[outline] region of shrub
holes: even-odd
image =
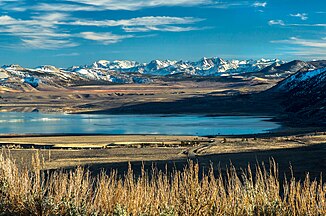
[[[326,215],[326,185],[321,181],[310,181],[309,173],[304,181],[297,180],[293,177],[281,184],[279,179],[277,165],[272,159],[268,171],[264,165],[257,165],[253,173],[250,167],[240,173],[232,165],[227,169],[225,177],[221,172],[216,176],[212,167],[208,173],[200,173],[198,164],[191,162],[181,171],[175,170],[169,174],[153,169],[150,178],[148,172],[143,170],[141,176],[136,179],[131,168],[121,179],[115,171],[108,175],[102,173],[95,177],[91,177],[89,171],[79,168],[68,172],[58,171],[48,172],[42,170],[42,164],[36,154],[33,169],[25,169],[19,170],[17,166],[10,158],[6,159],[0,154],[0,210],[2,215],[115,215],[119,216],[134,215],[160,215],[164,216],[181,215]]]

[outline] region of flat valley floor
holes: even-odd
[[[7,92],[0,89],[0,111],[6,112],[11,111],[22,111],[29,112],[33,111],[50,112],[58,112],[75,113],[86,112],[114,114],[130,114],[181,113],[219,114],[224,115],[228,112],[228,115],[237,114],[249,114],[254,115],[275,113],[278,107],[273,101],[249,96],[253,93],[260,92],[269,88],[274,85],[279,80],[261,80],[225,79],[217,78],[217,80],[211,79],[172,81],[158,81],[151,84],[96,85],[86,86],[72,86],[64,88],[52,88],[39,86],[38,89],[34,89],[24,92]]]
[[[144,135],[114,136],[48,136],[44,137],[30,136],[16,136],[0,138],[0,142],[3,146],[2,153],[15,159],[20,167],[30,167],[33,156],[37,153],[43,162],[43,169],[50,170],[62,168],[66,170],[72,169],[77,166],[82,166],[90,169],[94,175],[104,171],[109,172],[117,169],[121,174],[126,171],[130,162],[135,174],[140,173],[142,165],[149,170],[154,166],[164,171],[167,167],[170,171],[174,168],[181,170],[191,160],[198,162],[202,170],[208,170],[211,165],[224,169],[232,163],[238,168],[246,169],[249,163],[254,166],[263,162],[269,165],[269,160],[273,159],[278,163],[280,176],[289,176],[293,175],[303,179],[308,171],[313,178],[325,177],[326,163],[326,136],[323,132],[293,136],[249,137],[224,137],[208,138],[192,136],[164,136]],[[52,144],[52,149],[43,149],[37,146],[42,146]],[[32,143],[37,145],[33,148],[25,148]]]

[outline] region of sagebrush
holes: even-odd
[[[231,165],[223,176],[221,171],[214,175],[213,165],[207,173],[199,173],[199,165],[190,161],[183,171],[164,172],[154,169],[147,171],[143,170],[140,176],[135,177],[131,168],[122,178],[114,171],[109,174],[103,173],[97,176],[91,176],[90,172],[80,167],[68,172],[60,171],[49,172],[42,170],[42,164],[37,155],[33,163],[33,169],[19,169],[15,162],[8,157],[0,156],[0,214],[5,215],[166,215],[298,215],[326,215],[326,185],[321,181],[310,181],[309,174],[304,181],[297,181],[294,177],[280,181],[278,174],[277,164],[271,159],[268,170],[262,165],[256,165],[254,171],[249,167],[240,173]]]

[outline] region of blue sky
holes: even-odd
[[[46,64],[50,64],[62,67],[85,64],[102,59],[113,60],[118,59],[135,60],[141,62],[147,62],[153,59],[195,60],[205,56],[210,57],[215,56],[227,59],[236,59],[279,58],[284,60],[301,59],[305,60],[320,59],[326,59],[326,0],[269,0],[263,1],[241,0],[84,0],[0,0],[0,64],[10,64],[15,63],[30,67]]]

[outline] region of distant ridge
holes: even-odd
[[[249,79],[257,77],[259,78],[276,79],[284,78],[299,71],[314,70],[326,64],[326,61],[305,62],[297,60],[291,62],[287,62],[277,59],[239,60],[226,60],[217,57],[205,58],[195,61],[154,60],[147,63],[141,63],[134,61],[117,60],[113,61],[101,60],[97,61],[92,64],[83,66],[74,66],[67,68],[60,68],[50,65],[44,65],[34,68],[25,68],[16,64],[2,66],[1,72],[1,77],[7,77],[0,79],[0,85],[9,88],[17,89],[32,88],[37,88],[40,86],[47,86],[63,88],[73,85],[98,84],[121,83],[150,83],[162,77],[172,77],[177,74],[178,78],[201,77],[230,77],[235,76]]]
[[[326,125],[326,65],[323,63],[326,61],[318,62],[314,61],[316,62],[308,63],[320,67],[313,70],[300,71],[290,76],[282,81],[277,85],[270,90],[271,92],[279,94],[282,99],[283,97],[283,105],[288,113],[291,113],[295,115],[297,119],[302,119],[303,122],[307,121],[308,119],[313,122],[322,122]]]

